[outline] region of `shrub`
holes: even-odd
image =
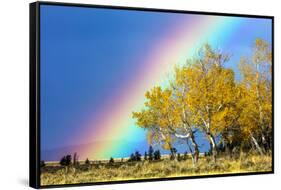
[[[153,146],[149,146],[148,154],[148,158],[151,162],[153,159],[153,155],[154,151],[152,147]]]
[[[69,166],[71,163],[71,155],[66,155],[65,157],[64,155],[60,161],[60,165],[65,166]]]
[[[135,161],[141,161],[141,155],[137,150],[135,153]]]
[[[137,150],[136,152],[131,154],[129,160],[128,159],[129,162],[136,161],[141,161],[141,155]]]
[[[187,160],[188,159],[188,155],[186,151],[185,153],[184,151],[183,160]]]
[[[136,160],[135,155],[133,152],[130,156],[129,160],[127,161],[131,162]]]
[[[182,160],[182,158],[179,152],[177,155],[177,160],[180,161]]]
[[[76,152],[75,151],[73,158],[73,165],[79,165],[78,158],[78,156]]]
[[[40,167],[45,167],[46,165],[44,160],[40,161]]]
[[[144,156],[144,160],[147,160],[148,159],[148,155],[146,151],[145,150]]]
[[[154,152],[154,160],[160,160],[161,158],[161,154],[159,150],[158,150]]]
[[[170,160],[174,160],[176,156],[177,150],[176,148],[171,148],[170,151],[171,151]]]
[[[87,165],[90,165],[90,162],[88,158],[85,160],[85,164]]]
[[[109,161],[110,164],[114,163],[114,159],[111,157]]]

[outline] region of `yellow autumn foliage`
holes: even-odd
[[[145,94],[146,100],[145,105],[145,109],[139,112],[133,112],[133,118],[137,120],[137,125],[153,131],[154,136],[150,138],[162,143],[164,147],[171,144],[175,138],[176,134],[186,134],[186,132],[192,132],[195,127],[201,130],[215,149],[217,144],[214,137],[221,135],[221,139],[228,143],[254,140],[255,145],[258,146],[259,140],[268,141],[271,135],[272,121],[272,78],[271,74],[272,70],[272,54],[269,44],[258,38],[254,44],[252,57],[242,57],[239,66],[240,73],[235,73],[232,69],[225,66],[230,58],[228,55],[212,48],[207,43],[202,47],[194,58],[187,60],[186,64],[182,66],[176,66],[173,73],[173,80],[167,88],[163,89],[159,86],[153,88]],[[234,75],[239,75],[237,80]]]

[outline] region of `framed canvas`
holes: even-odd
[[[274,172],[274,120],[273,116],[274,84],[274,17],[268,16],[234,14],[128,7],[42,2],[30,3],[30,186],[35,188],[136,182],[239,175],[266,174]]]

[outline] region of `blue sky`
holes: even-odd
[[[197,17],[189,15],[166,13],[158,13],[137,11],[113,10],[90,8],[41,5],[40,25],[41,75],[41,150],[48,150],[81,143],[73,142],[74,136],[82,131],[85,124],[92,115],[98,114],[99,108],[114,101],[114,95],[119,94],[134,77],[135,73],[143,66],[143,58],[149,55],[152,45],[170,34],[168,29],[182,22],[196,21]],[[218,35],[211,44],[231,53],[231,61],[227,64],[237,72],[237,65],[241,55],[249,55],[251,51],[251,46],[256,38],[261,38],[271,43],[271,21],[266,19],[240,18],[240,22],[226,43],[221,44]],[[144,143],[139,145],[142,153],[147,147],[144,137],[144,131],[139,136],[139,141]],[[198,134],[199,144],[207,144],[202,135]]]

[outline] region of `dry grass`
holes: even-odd
[[[271,171],[271,167],[272,159],[271,155],[262,156],[256,155],[249,155],[241,154],[240,156],[235,158],[223,157],[218,158],[216,164],[208,157],[204,157],[200,159],[196,166],[193,166],[192,162],[190,159],[183,161],[171,161],[167,159],[160,161],[150,162],[146,161],[136,162],[128,162],[109,164],[100,164],[82,165],[74,167],[48,166],[48,165],[41,169],[41,185],[73,184],[78,183],[100,182],[105,181],[132,180],[138,179],[161,178],[185,176],[195,176],[215,174],[245,173],[252,172],[260,172]]]

